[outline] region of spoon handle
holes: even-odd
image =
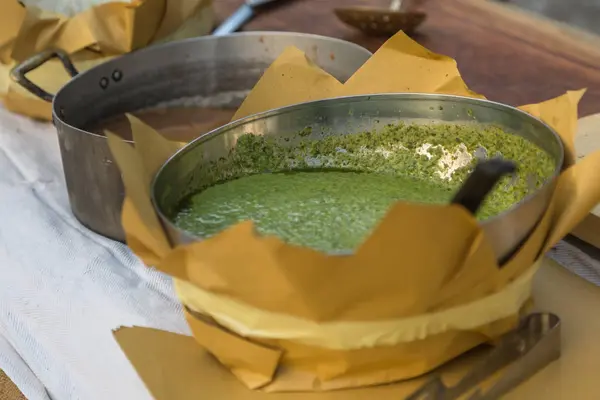
[[[401,9],[402,4],[403,0],[392,0],[390,6],[390,10],[393,11],[400,11]]]
[[[514,162],[498,158],[494,158],[481,161],[477,164],[472,172],[463,183],[454,197],[451,203],[461,205],[472,214],[476,214],[485,199],[501,178],[505,175],[514,173],[517,168]]]
[[[235,32],[247,22],[254,17],[254,11],[252,7],[247,4],[243,4],[228,18],[219,26],[213,31],[212,36],[221,36],[229,34]]]

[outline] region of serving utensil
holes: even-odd
[[[336,8],[334,11],[338,19],[350,26],[356,28],[369,35],[378,36],[391,36],[401,30],[408,34],[413,32],[426,18],[425,12],[405,10],[402,6],[406,3],[402,0],[392,0],[389,9],[370,7],[352,7]]]
[[[452,400],[463,398],[470,400],[490,400],[497,399],[538,372],[546,366],[560,357],[561,353],[560,328],[560,320],[556,315],[549,313],[534,313],[527,316],[522,322],[519,327],[502,336],[494,348],[480,363],[476,363],[466,376],[453,386],[446,386],[439,376],[428,382],[412,394],[405,400]],[[501,376],[490,389],[483,391],[476,387],[499,371]]]
[[[473,171],[465,180],[453,198],[451,203],[463,206],[466,210],[475,215],[483,203],[488,194],[492,191],[501,178],[506,175],[515,173],[517,169],[516,164],[512,161],[499,158],[490,159],[479,161],[476,165]]]
[[[238,8],[235,12],[213,31],[212,36],[220,36],[229,34],[235,32],[255,16],[258,9],[267,4],[274,2],[278,0],[246,0],[243,5]]]

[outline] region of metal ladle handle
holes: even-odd
[[[392,0],[389,8],[390,8],[391,11],[400,11],[402,6],[403,0]]]
[[[493,189],[503,176],[516,172],[517,167],[514,162],[499,158],[493,158],[478,162],[473,171],[467,178],[450,203],[461,205],[473,215],[478,211],[486,197]]]
[[[213,31],[212,36],[221,36],[230,34],[237,31],[239,29],[251,19],[254,17],[254,11],[252,7],[247,4],[243,4],[229,17],[220,25]]]

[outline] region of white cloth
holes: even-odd
[[[112,330],[122,326],[148,326],[180,333],[190,334],[168,277],[147,268],[123,245],[97,235],[82,227],[71,214],[62,171],[56,133],[50,124],[36,123],[0,108],[0,367],[30,400],[45,399],[121,399],[134,400],[152,398],[112,336]]]
[[[185,334],[190,334],[169,279],[158,272],[146,268],[122,245],[99,236],[80,226],[70,212],[54,128],[48,124],[37,123],[0,109],[0,366],[30,400],[64,399],[135,400],[152,398],[111,335],[112,330],[122,326],[148,326]],[[600,276],[600,269],[597,262],[564,242],[550,254],[560,262],[570,263],[581,275]]]

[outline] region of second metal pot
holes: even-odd
[[[48,101],[53,101],[53,120],[57,130],[71,208],[77,219],[88,228],[110,238],[123,241],[125,237],[121,224],[121,213],[124,191],[119,169],[113,161],[105,136],[90,131],[90,127],[101,121],[128,112],[156,108],[202,105],[236,109],[269,66],[285,48],[292,45],[304,51],[312,60],[341,81],[348,79],[371,55],[369,51],[357,45],[341,40],[309,34],[269,32],[251,32],[218,37],[210,36],[191,39],[147,48],[107,62],[79,75],[67,55],[59,51],[49,51],[36,56],[16,68],[12,77],[34,94]],[[73,78],[54,97],[26,79],[25,74],[54,57],[59,58]]]

